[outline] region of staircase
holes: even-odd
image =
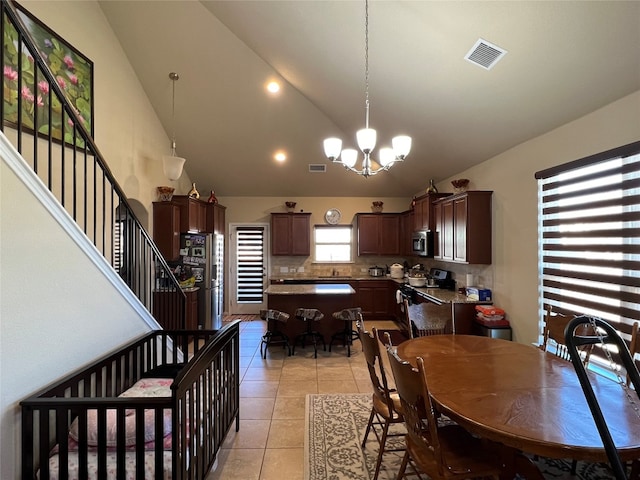
[[[87,105],[86,99],[76,98],[76,106],[70,101],[40,52],[24,24],[12,0],[2,0],[2,17],[0,32],[4,41],[0,59],[4,69],[3,100],[0,104],[1,129],[25,161],[113,268],[128,287],[164,329],[185,329],[185,296],[161,253],[136,216],[127,199],[93,140],[80,113]]]

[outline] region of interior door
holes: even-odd
[[[258,314],[260,310],[267,308],[267,299],[263,292],[267,285],[268,259],[268,224],[230,224],[229,250],[230,254],[229,289],[229,314]]]

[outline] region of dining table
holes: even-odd
[[[528,478],[545,478],[524,453],[554,458],[582,460],[589,462],[608,462],[607,454],[572,364],[534,346],[495,338],[469,335],[437,335],[416,338],[397,345],[397,355],[416,366],[416,357],[423,357],[428,390],[439,412],[446,415],[472,433],[499,444],[516,453],[505,467],[507,472],[503,478],[512,478],[516,472]],[[588,371],[589,378],[621,460],[628,461],[640,458],[640,414],[637,393],[604,376]]]

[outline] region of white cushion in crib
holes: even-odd
[[[121,395],[121,397],[166,397],[171,395],[170,389],[173,379],[157,379],[147,378],[139,381]],[[111,447],[117,446],[117,411],[109,408],[106,412],[106,446]],[[89,446],[98,446],[98,420],[97,409],[87,410],[87,441]],[[136,444],[136,417],[134,409],[127,409],[125,413],[125,446],[131,446]],[[155,440],[155,411],[147,408],[144,412],[144,443]],[[171,409],[165,409],[163,416],[163,437],[171,433]],[[70,427],[69,436],[79,442],[78,425],[78,419],[76,418]]]

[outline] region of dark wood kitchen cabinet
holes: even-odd
[[[271,213],[271,247],[272,255],[291,256],[310,256],[310,219],[311,213]]]
[[[226,207],[219,204],[209,203],[207,205],[206,219],[207,231],[215,234],[219,234],[224,235],[226,228],[225,223]]]
[[[186,329],[198,330],[198,290],[194,291],[184,291],[186,299],[185,300],[186,313],[185,318],[185,323]]]
[[[436,217],[436,247],[435,258],[439,260],[470,264],[491,264],[492,258],[492,232],[491,191],[470,191],[437,200],[434,205],[434,213]]]
[[[362,314],[365,319],[383,319],[388,318],[392,309],[390,292],[392,287],[391,282],[387,279],[383,280],[363,280],[358,282],[357,297],[358,306],[362,307]]]
[[[178,260],[180,247],[180,233],[212,233],[225,234],[225,219],[226,207],[218,204],[212,204],[196,199],[191,199],[185,196],[174,196],[171,201],[153,202],[153,239],[162,254],[167,261]]]
[[[414,223],[414,211],[405,211],[400,214],[400,255],[407,256],[413,256],[412,238]]]
[[[179,256],[180,244],[180,234],[181,214],[180,207],[176,204],[172,202],[153,202],[153,239],[166,261],[170,261],[177,260]]]
[[[174,195],[172,201],[180,207],[181,211],[180,228],[181,232],[185,233],[189,232],[194,233],[212,233],[212,230],[207,229],[207,208],[209,204],[207,202],[187,196],[180,196]]]
[[[436,217],[434,213],[434,208],[433,201],[452,195],[449,193],[429,193],[416,198],[413,213],[413,231],[431,231],[435,230]]]
[[[401,255],[400,242],[400,214],[395,213],[391,214],[382,213],[372,214],[356,213],[357,224],[358,246],[358,255]]]

